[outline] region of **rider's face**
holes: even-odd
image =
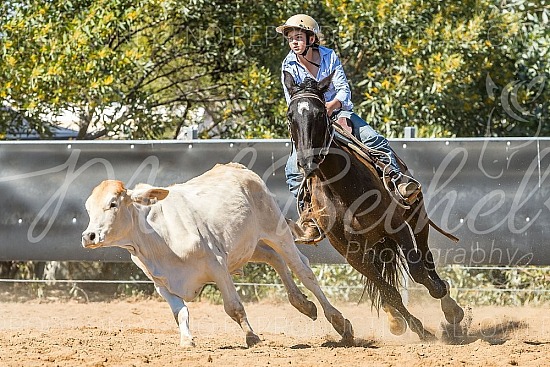
[[[294,53],[299,54],[303,53],[305,51],[307,44],[307,36],[305,32],[301,30],[292,30],[286,33],[286,38],[288,42],[290,48]]]

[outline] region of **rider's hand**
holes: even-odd
[[[342,105],[340,101],[338,99],[334,99],[331,101],[326,103],[325,106],[327,110],[327,113],[329,117],[332,116],[333,112],[336,110],[340,109]]]
[[[337,122],[343,129],[351,134],[352,134],[352,127],[349,125],[348,120],[348,119],[344,117],[339,117],[341,118],[338,118]]]

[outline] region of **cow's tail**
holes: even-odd
[[[429,218],[428,217],[429,225],[431,226],[440,233],[449,239],[455,242],[455,243],[459,241],[459,239],[455,236],[448,232],[444,230],[437,225]]]
[[[401,274],[406,271],[404,264],[405,260],[395,241],[387,237],[384,241],[376,243],[373,247],[366,251],[372,251],[370,260],[378,272],[389,285],[397,289],[400,285]],[[364,280],[364,288],[362,298],[366,292],[372,303],[372,307],[378,311],[382,305],[382,300],[380,288],[386,286],[373,281],[365,277]]]

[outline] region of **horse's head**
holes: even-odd
[[[332,79],[333,73],[319,82],[307,77],[302,84],[296,84],[291,74],[285,71],[284,74],[284,83],[291,97],[287,115],[291,134],[297,153],[297,162],[299,167],[303,172],[306,177],[310,176],[319,166],[328,152],[329,147],[332,141],[333,131],[325,106],[324,94],[329,87]]]

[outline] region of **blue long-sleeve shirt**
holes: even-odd
[[[333,76],[331,85],[325,94],[325,98],[326,102],[330,102],[335,98],[339,100],[342,104],[341,110],[350,111],[354,108],[351,99],[351,90],[339,58],[333,50],[319,45],[319,51],[321,60],[318,72],[316,76],[312,76],[308,70],[298,62],[297,55],[291,50],[282,63],[282,72],[281,78],[287,104],[290,102],[290,96],[284,84],[284,71],[288,72],[293,76],[296,83],[301,84],[306,77],[314,78],[317,82],[328,76],[331,72],[335,71]]]

